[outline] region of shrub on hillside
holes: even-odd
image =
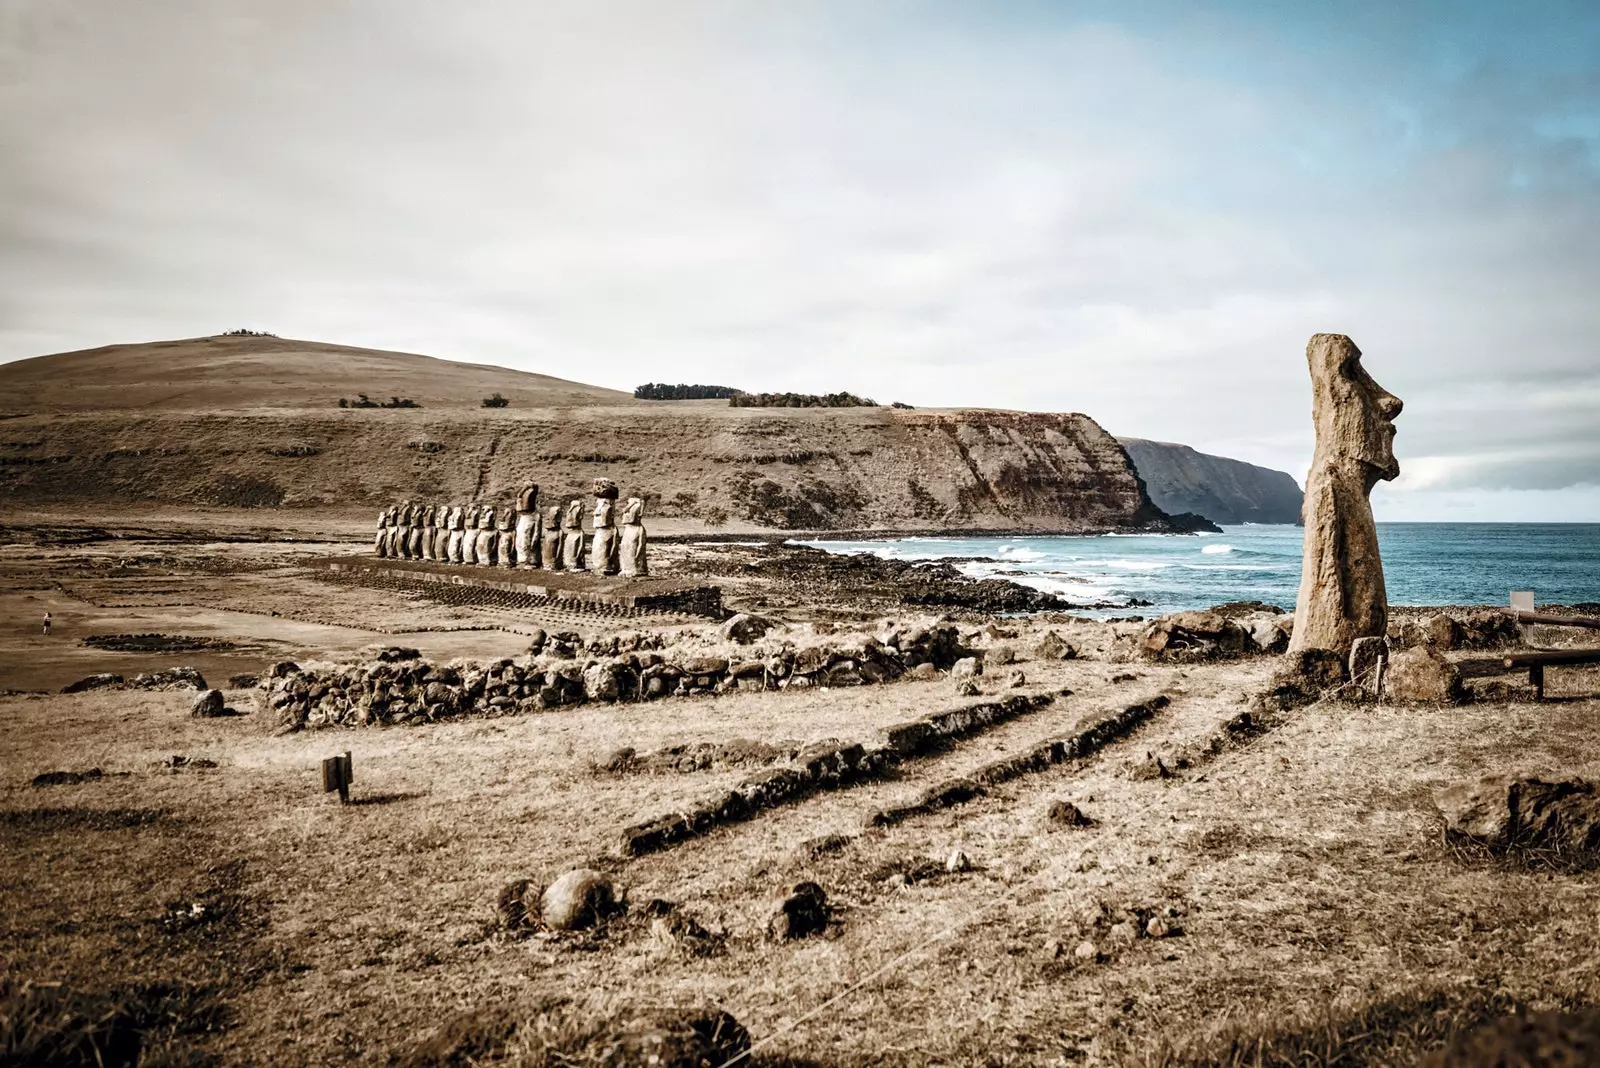
[[[482,399],[481,405],[485,408],[503,408],[509,406],[510,401],[497,391],[490,396]]]
[[[228,331],[218,336],[230,337],[237,336],[260,337],[278,337],[274,333],[263,331],[256,331],[243,328]]]
[[[699,384],[687,384],[647,383],[636,388],[633,395],[638,399],[664,400],[719,399],[730,398],[741,395],[742,391],[733,387]]]

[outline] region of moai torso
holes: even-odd
[[[620,574],[630,577],[642,577],[648,574],[646,535],[642,522],[644,503],[642,498],[634,497],[628,499],[623,510],[618,552]]]

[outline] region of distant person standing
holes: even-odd
[[[44,614],[42,632],[44,636],[49,636],[51,629],[51,625],[52,621],[50,612],[46,611]]]

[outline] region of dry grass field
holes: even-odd
[[[1595,733],[1600,673],[1553,673],[1549,699],[1413,708],[1321,701],[1212,753],[1200,747],[1268,685],[1273,657],[1212,665],[1121,664],[1104,659],[1112,624],[1051,622],[1084,652],[1078,660],[1043,662],[1026,654],[1046,623],[1010,620],[1021,662],[981,679],[982,696],[962,696],[948,679],[576,707],[416,726],[276,733],[254,690],[226,693],[239,717],[191,719],[188,692],[13,693],[0,701],[0,950],[11,1042],[27,1027],[20,1004],[78,1004],[81,1018],[144,1030],[144,1064],[613,1063],[561,1053],[565,1021],[622,1019],[636,1006],[720,1006],[750,1030],[754,1065],[1410,1065],[1462,1027],[1517,1007],[1575,1007],[1600,1003],[1600,878],[1574,858],[1491,858],[1446,844],[1433,789],[1490,770],[1600,775]],[[214,681],[288,655],[348,660],[390,643],[420,646],[429,657],[516,655],[527,619],[323,585],[294,562],[329,545],[256,542],[144,543],[145,565],[96,566],[104,547],[46,544],[21,538],[0,553],[0,662],[11,690],[54,689],[83,673],[195,663]],[[619,855],[620,828],[725,790],[749,769],[654,773],[601,771],[611,752],[700,742],[874,740],[884,727],[981,699],[1068,690],[1070,695],[898,767],[893,776],[816,794],[642,858]],[[938,784],[1160,694],[1171,703],[1103,751],[995,786],[966,803],[875,828],[867,818]],[[496,894],[514,878],[546,882],[580,864],[603,870],[626,894],[627,912],[591,932],[511,934],[496,923]],[[802,879],[820,883],[834,908],[824,935],[782,944],[761,937],[772,899]],[[138,631],[234,638],[243,648],[200,662],[184,655],[104,654],[77,645],[85,634]],[[352,806],[321,792],[320,760],[348,749],[356,771]],[[1047,818],[1052,802],[1073,801],[1094,823],[1068,827]],[[429,1063],[412,1054],[445,1025],[458,1039]],[[98,778],[35,787],[39,773],[98,768]],[[652,899],[671,901],[693,924],[652,922]],[[34,615],[50,604],[60,622],[50,640],[36,634]],[[671,633],[686,641],[714,625],[678,622]],[[1176,770],[1147,778],[1149,753]],[[523,1021],[507,1046],[503,1020]]]

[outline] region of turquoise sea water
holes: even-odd
[[[981,557],[956,566],[976,577],[1003,576],[1079,603],[1110,602],[1124,606],[1134,599],[1155,603],[1135,610],[1148,615],[1238,600],[1258,600],[1293,609],[1299,582],[1302,528],[1290,525],[1245,525],[1201,536],[1139,535],[988,537],[940,536],[868,541],[807,541],[832,552],[869,552],[898,559],[931,560],[946,557]],[[1540,604],[1600,603],[1600,524],[1491,524],[1389,523],[1378,527],[1389,600],[1398,605],[1506,604],[1510,590],[1533,590]]]

